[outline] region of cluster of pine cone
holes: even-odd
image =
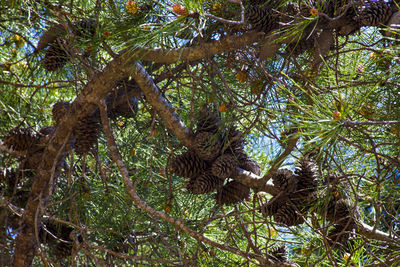
[[[18,170],[10,169],[4,169],[0,176],[0,187],[3,191],[5,196],[9,198],[11,202],[19,207],[25,207],[30,193],[30,188],[33,181],[34,173],[39,167],[42,161],[43,154],[49,140],[55,129],[50,126],[40,128],[39,132],[35,132],[28,128],[15,128],[9,131],[3,139],[3,144],[7,147],[17,152],[21,152],[20,161]],[[61,167],[64,161],[61,161],[56,167],[57,171]]]
[[[71,234],[74,230],[73,228],[63,224],[57,224],[53,222],[47,221],[41,224],[42,226],[38,233],[40,242],[47,245],[52,251],[58,260],[60,261],[66,258],[71,255],[73,246],[73,239],[71,238]],[[79,234],[77,237],[78,242],[82,242],[83,240]]]
[[[204,194],[217,190],[216,199],[218,204],[223,205],[227,205],[241,202],[250,196],[250,188],[234,180],[230,181],[225,184],[225,181],[235,175],[237,166],[258,175],[260,174],[260,167],[255,160],[249,158],[244,151],[244,140],[239,132],[233,127],[226,129],[221,129],[221,123],[217,115],[203,109],[198,116],[195,138],[195,144],[193,149],[186,152],[173,158],[170,165],[171,172],[177,175],[190,179],[187,183],[187,190],[194,194]]]
[[[294,173],[287,169],[280,169],[273,175],[272,179],[275,187],[279,189],[280,193],[273,197],[263,205],[260,208],[263,215],[267,217],[274,217],[275,222],[288,226],[294,226],[303,223],[302,214],[306,214],[316,200],[317,188],[319,181],[315,164],[311,161],[307,159],[302,159],[296,168]]]
[[[121,115],[127,118],[133,117],[137,111],[138,107],[138,102],[135,96],[126,97],[133,90],[138,88],[134,80],[124,80],[119,82],[114,90],[106,97],[106,101],[108,114],[107,114],[110,119],[114,119]],[[74,146],[75,152],[79,155],[86,155],[97,142],[100,129],[100,116],[98,110],[91,115],[80,120],[74,130],[75,142]],[[53,121],[57,125],[68,111],[72,105],[68,102],[60,101],[53,105],[52,113]]]
[[[75,38],[65,38],[69,35],[68,32],[63,25],[57,24],[49,28],[41,37],[36,48],[36,51],[39,51],[47,47],[48,47],[45,54],[43,61],[43,65],[46,70],[51,71],[55,71],[61,69],[71,58],[71,49],[75,40],[78,38],[91,38],[94,36],[96,29],[96,25],[95,20],[91,19],[84,19],[72,24],[71,29]]]
[[[318,12],[323,13],[332,18],[340,16],[347,21],[336,30],[341,35],[349,35],[354,33],[359,30],[363,26],[373,26],[380,27],[388,24],[392,16],[399,11],[395,1],[375,0],[364,1],[358,0],[317,0],[308,5],[301,5],[297,8],[292,4],[285,6],[280,6],[279,1],[261,0],[244,0],[245,12],[245,18],[254,30],[267,33],[279,28],[279,22],[286,23],[304,17],[310,17],[312,8]],[[319,33],[313,32],[316,26],[312,23],[304,29],[301,37],[288,45],[286,49],[287,53],[295,56],[315,48],[314,39]],[[326,20],[322,16],[321,20]]]
[[[335,175],[331,175],[330,178],[332,186],[325,194],[325,199],[324,197],[320,198],[325,202],[326,197],[328,197],[328,202],[326,208],[324,204],[320,206],[324,208],[319,212],[323,215],[325,215],[327,220],[333,224],[333,228],[328,232],[328,241],[333,245],[341,244],[344,245],[347,243],[352,235],[352,231],[356,228],[356,221],[361,217],[358,211],[347,192],[346,187],[343,183],[340,183]]]

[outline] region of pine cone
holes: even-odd
[[[210,111],[206,108],[203,108],[199,113],[197,116],[196,132],[197,134],[203,132],[210,132],[214,134],[218,133],[220,123],[220,119],[217,114]]]
[[[288,261],[287,257],[288,251],[285,245],[280,245],[282,246],[275,246],[269,249],[269,253],[268,253],[271,259],[275,262],[279,263],[283,263]]]
[[[294,57],[299,55],[305,52],[308,52],[315,48],[313,47],[315,46],[313,36],[309,36],[311,37],[307,38],[297,41],[299,42],[294,42],[287,45],[286,49],[286,53],[287,53]]]
[[[54,42],[56,39],[57,38],[63,36],[61,35],[65,35],[66,32],[64,28],[61,24],[56,24],[52,26],[48,29],[48,30],[44,32],[40,38],[36,48],[36,51],[40,51],[41,50],[48,46],[49,44]]]
[[[52,118],[56,125],[60,122],[63,117],[67,112],[71,105],[69,102],[61,101],[59,101],[53,105],[52,112]]]
[[[23,151],[27,150],[38,141],[38,136],[32,132],[29,128],[15,128],[9,131],[7,136],[3,138],[4,145],[16,151]]]
[[[222,179],[226,179],[234,174],[238,165],[238,163],[236,159],[233,155],[229,154],[223,154],[214,161],[211,167],[212,174]]]
[[[299,163],[295,170],[295,174],[297,178],[298,181],[297,186],[297,190],[300,190],[306,195],[310,193],[315,192],[318,184],[318,181],[315,164],[311,161],[307,159],[302,159]]]
[[[273,184],[282,191],[287,192],[292,192],[296,191],[297,187],[297,179],[293,174],[293,172],[287,169],[280,169],[275,172],[276,173],[272,176]]]
[[[241,135],[241,132],[237,130],[233,125],[232,127],[231,127],[227,130],[227,134],[226,132],[224,139],[223,137],[224,143],[229,143],[229,146],[224,153],[230,153],[234,155],[243,154],[244,152],[245,141]]]
[[[334,214],[331,213],[332,210],[329,211],[331,212],[327,214],[327,218],[331,219],[329,220],[338,224],[345,225],[349,223],[349,220],[353,220],[351,218],[351,207],[352,209],[350,202],[344,199],[339,199],[335,204]]]
[[[394,12],[388,2],[381,1],[366,1],[362,7],[361,7],[357,18],[361,26],[382,26],[387,23]]]
[[[46,70],[51,71],[55,71],[60,69],[68,62],[70,58],[67,52],[68,50],[68,45],[67,41],[60,37],[58,37],[55,41],[50,44],[49,47],[46,52],[45,56],[43,60],[43,65]]]
[[[208,171],[195,178],[190,179],[186,186],[188,191],[194,194],[205,194],[210,192],[223,186],[224,180],[221,179],[215,176],[209,171]]]
[[[75,34],[79,37],[85,37],[90,38],[94,36],[96,31],[96,21],[93,19],[83,19],[74,24],[74,30]]]
[[[216,199],[218,204],[221,205],[226,205],[235,204],[241,202],[250,196],[250,188],[247,186],[240,183],[236,181],[231,181],[222,187],[221,189],[217,190]]]
[[[194,178],[198,176],[204,172],[209,166],[208,166],[207,162],[206,162],[196,155],[196,153],[192,151],[187,151],[189,152],[184,152],[183,154],[175,156],[171,161],[170,166],[171,172],[178,176],[183,177],[190,178]]]
[[[268,33],[273,30],[278,28],[278,23],[279,19],[278,15],[273,13],[270,8],[261,8],[257,6],[250,5],[245,8],[245,16],[247,20],[254,30],[261,31]]]
[[[286,197],[278,196],[280,197],[275,196],[270,199],[270,200],[263,204],[260,208],[260,210],[264,217],[270,217],[275,215],[279,209],[281,207],[285,205],[286,205],[287,199]]]
[[[113,109],[110,109],[109,114],[110,119],[114,119],[120,116],[127,118],[133,118],[135,115],[138,109],[138,101],[136,97],[134,96],[129,98],[128,100],[126,96],[120,96],[115,102],[116,105],[111,108]]]
[[[100,125],[97,119],[93,116],[88,116],[79,121],[77,126],[75,130],[76,140],[75,146],[75,150],[78,155],[86,155],[89,151],[95,144],[97,142],[99,130],[100,130]]]
[[[328,233],[328,240],[330,244],[330,245],[335,246],[339,244],[345,245],[349,240],[351,236],[351,233],[349,232],[349,228],[342,225],[335,224],[333,229],[331,229]]]
[[[275,222],[283,224],[286,226],[295,226],[300,224],[304,221],[302,219],[297,212],[295,207],[288,203],[285,205],[280,207],[279,209],[274,216],[274,218]]]
[[[248,158],[243,159],[239,161],[239,167],[247,171],[249,171],[257,175],[260,175],[261,173],[261,169],[260,165],[256,162],[257,161],[253,159],[246,157]]]
[[[221,148],[221,144],[220,141],[217,136],[210,132],[199,132],[201,133],[196,134],[194,146],[195,151],[198,156],[202,159],[208,161],[212,161],[214,160],[219,156]]]

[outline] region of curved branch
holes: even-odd
[[[361,235],[362,235],[368,238],[383,241],[390,243],[395,243],[398,245],[400,242],[400,238],[396,238],[392,236],[389,235],[389,234],[376,229],[375,228],[361,222],[358,222],[357,232]]]
[[[72,130],[82,118],[93,113],[97,107],[93,104],[106,97],[107,93],[115,86],[116,82],[126,77],[126,73],[132,71],[131,66],[132,60],[119,56],[110,62],[105,69],[86,85],[82,92],[73,103],[68,113],[58,125],[43,154],[41,164],[36,172],[29,199],[22,218],[24,227],[19,233],[15,242],[15,249],[13,267],[25,266],[29,266],[32,262],[36,247],[35,242],[35,219],[39,224],[42,215],[46,209],[47,203],[52,194],[52,180],[56,180],[55,168],[58,164],[65,157],[67,153],[65,144],[72,138]]]
[[[250,31],[238,36],[235,35],[224,37],[217,41],[202,43],[199,46],[171,49],[166,49],[158,48],[150,49],[142,47],[126,51],[126,55],[132,59],[139,59],[143,61],[149,61],[157,63],[172,63],[180,61],[193,61],[212,56],[214,55],[239,49],[251,44],[262,40],[265,36],[265,34],[260,32]]]

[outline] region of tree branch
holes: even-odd
[[[81,93],[72,104],[68,113],[58,125],[43,154],[41,164],[36,173],[32,187],[30,196],[27,203],[23,217],[23,229],[19,232],[15,242],[14,267],[25,266],[29,266],[32,261],[36,247],[35,240],[35,222],[36,214],[39,208],[37,219],[39,224],[42,216],[46,209],[47,202],[50,198],[52,193],[51,189],[52,185],[50,182],[54,174],[52,169],[66,156],[67,152],[64,144],[72,138],[71,134],[72,130],[82,118],[93,113],[97,107],[94,103],[98,102],[100,99],[104,99],[110,90],[115,86],[116,82],[125,78],[132,69],[128,68],[132,65],[133,60],[122,55],[111,61],[106,68],[87,84]]]

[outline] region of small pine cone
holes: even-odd
[[[209,171],[208,171],[195,178],[190,179],[186,186],[188,191],[194,194],[205,194],[217,189],[223,186],[224,180],[219,178],[215,176]]]
[[[300,190],[304,192],[304,194],[307,194],[311,192],[315,192],[316,188],[318,184],[318,178],[315,164],[311,161],[307,159],[302,159],[299,163],[295,170],[295,175],[297,176],[298,182],[297,186],[297,190]]]
[[[260,175],[261,173],[261,169],[260,165],[256,162],[256,160],[249,158],[245,158],[247,159],[240,160],[239,163],[239,167],[243,169],[251,172],[257,175]]]
[[[279,18],[277,14],[272,13],[271,9],[266,8],[262,8],[255,6],[249,5],[251,6],[246,7],[245,10],[245,16],[247,20],[254,30],[267,33],[277,28],[278,28],[278,22]]]
[[[88,153],[90,149],[94,146],[97,141],[98,137],[98,133],[100,129],[100,125],[98,121],[95,117],[91,116],[88,116],[79,121],[77,126],[75,129],[76,141],[75,146],[75,150],[78,155],[84,155]]]
[[[198,157],[194,151],[183,152],[185,153],[176,156],[171,160],[170,167],[171,172],[178,176],[188,178],[194,178],[200,175],[201,174],[209,167],[207,163],[199,157]]]
[[[270,258],[275,262],[283,263],[288,261],[287,257],[288,253],[288,251],[285,245],[280,245],[282,246],[275,246],[269,249],[269,258]]]
[[[221,148],[221,144],[220,141],[217,136],[210,132],[202,132],[197,134],[196,134],[194,146],[194,149],[197,155],[202,159],[208,161],[212,161],[214,160],[219,156]]]
[[[3,138],[4,145],[16,151],[23,151],[27,150],[38,141],[38,139],[37,135],[32,132],[29,128],[15,128],[9,131],[7,136]]]
[[[222,187],[221,189],[217,190],[216,199],[218,204],[221,205],[226,205],[235,204],[241,202],[250,196],[250,188],[247,186],[240,183],[236,181],[231,181]]]
[[[314,48],[315,44],[314,45],[314,40],[311,35],[311,37],[309,38],[303,39],[298,42],[294,42],[289,44],[288,45],[286,48],[286,53],[290,54],[292,56],[297,56],[305,52],[309,52],[310,51]]]
[[[52,118],[56,125],[60,122],[63,117],[67,112],[71,105],[69,102],[61,101],[59,101],[53,105],[52,112]]]
[[[275,196],[261,206],[260,209],[260,210],[264,217],[270,217],[275,215],[279,209],[281,207],[285,205],[286,205],[287,198],[281,196],[277,197],[278,196]]]
[[[224,179],[228,178],[234,174],[238,165],[238,163],[236,159],[233,155],[229,154],[223,154],[214,161],[211,167],[212,174],[222,179]]]
[[[302,219],[297,212],[295,207],[294,206],[287,203],[286,205],[280,207],[279,209],[274,216],[274,218],[275,222],[283,224],[286,226],[295,226],[300,224],[304,221]]]
[[[297,187],[297,179],[293,174],[293,172],[287,169],[278,169],[272,177],[273,182],[274,186],[278,187],[281,191],[288,192],[292,192],[296,191]]]
[[[135,115],[138,109],[138,101],[136,97],[134,96],[128,99],[127,98],[126,96],[120,96],[115,102],[116,105],[112,107],[113,108],[109,110],[109,116],[112,120],[120,116],[127,118],[131,118],[135,117]]]
[[[330,244],[330,245],[335,246],[339,244],[344,245],[347,243],[351,236],[349,229],[344,226],[336,224],[333,229],[331,229],[328,233],[328,240]]]
[[[74,28],[75,34],[80,37],[89,37],[87,38],[93,37],[96,31],[96,21],[93,19],[83,19],[76,23],[75,22]]]
[[[344,225],[348,224],[351,219],[351,215],[352,211],[351,210],[352,208],[350,202],[344,199],[339,199],[335,204],[335,212],[332,219],[334,219],[333,221],[336,223]]]
[[[59,37],[55,41],[50,44],[48,49],[47,50],[43,60],[43,65],[46,70],[51,71],[55,71],[60,69],[68,62],[70,58],[67,52],[68,48],[68,44],[67,41]]]
[[[381,0],[382,1],[366,1],[362,7],[361,7],[357,18],[361,26],[382,26],[388,22],[390,18],[393,14],[394,10],[390,7],[389,3],[385,2]]]
[[[196,131],[196,133],[206,132],[210,132],[214,134],[218,133],[220,123],[220,119],[216,113],[211,112],[205,108],[203,108],[199,113],[197,116]]]

